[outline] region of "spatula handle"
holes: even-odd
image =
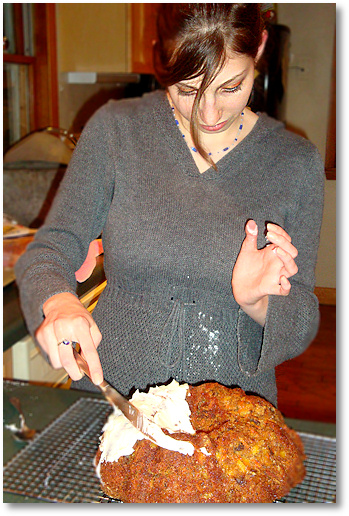
[[[92,380],[88,365],[84,358],[81,355],[74,347],[73,349],[73,353],[80,370],[82,372],[92,381]],[[101,384],[97,385],[93,384],[97,387],[104,392],[105,389],[108,384],[104,379]]]
[[[90,373],[89,368],[86,361],[85,361],[81,355],[77,350],[73,348],[73,353],[76,361],[78,365],[80,370],[92,381]]]

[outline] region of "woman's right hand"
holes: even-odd
[[[44,303],[43,308],[45,319],[39,327],[36,333],[36,339],[44,351],[48,354],[53,368],[58,369],[63,367],[74,381],[80,380],[83,376],[74,358],[71,345],[58,345],[64,340],[74,341],[80,343],[81,353],[89,367],[93,383],[97,385],[103,381],[103,373],[98,354],[97,349],[102,337],[100,332],[96,324],[88,310],[84,307],[77,297],[67,292],[54,295]]]

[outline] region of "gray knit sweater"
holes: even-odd
[[[285,130],[282,124],[262,114],[249,135],[219,161],[217,171],[212,168],[200,174],[176,125],[163,91],[156,91],[141,98],[109,102],[94,114],[84,129],[48,218],[15,268],[22,308],[31,335],[43,320],[42,305],[52,295],[66,291],[76,293],[75,273],[86,257],[89,243],[102,234],[107,285],[93,314],[104,338],[98,349],[106,380],[127,396],[133,389],[166,382],[171,378],[192,383],[213,380],[256,393],[277,404],[275,369],[277,365],[303,352],[316,334],[319,319],[318,302],[313,292],[315,267],[322,216],[324,171],[319,153],[312,143]],[[261,327],[242,311],[233,298],[231,284],[232,271],[244,237],[244,225],[252,217],[259,226],[258,246],[265,246],[264,231],[266,222],[271,221],[283,227],[290,235],[299,253],[296,261],[300,271],[291,279],[292,287],[288,297],[270,296],[265,328]],[[86,389],[92,385],[84,378],[77,386]]]

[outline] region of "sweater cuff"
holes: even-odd
[[[237,325],[238,335],[238,364],[241,371],[248,377],[252,377],[262,372],[273,369],[280,364],[301,354],[309,345],[316,335],[319,325],[319,318],[318,301],[315,295],[309,292],[293,286],[288,297],[270,295],[269,299],[265,325],[263,328],[246,314],[243,310],[239,308]]]
[[[240,308],[238,309],[237,330],[238,346],[237,357],[238,365],[241,371],[248,377],[255,376],[258,372],[263,340],[264,328],[255,321]]]
[[[264,339],[261,357],[261,362],[260,366],[264,369],[269,365],[275,367],[287,360],[294,358],[304,352],[316,335],[319,325],[320,316],[318,299],[314,294],[295,285],[293,285],[288,296],[269,296],[269,301],[264,334]]]

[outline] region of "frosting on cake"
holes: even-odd
[[[149,425],[147,429],[158,446],[184,454],[193,455],[194,447],[191,442],[177,440],[164,433],[161,428],[166,429],[169,433],[182,432],[194,435],[195,431],[190,422],[190,409],[186,399],[188,384],[180,384],[174,380],[170,384],[150,388],[148,393],[142,393],[137,390],[130,401],[146,415],[149,420]],[[122,456],[132,455],[136,441],[148,438],[144,434],[137,430],[127,419],[119,409],[115,408],[108,418],[103,428],[100,445],[101,454],[100,461],[97,467],[97,474],[99,474],[99,466],[102,461],[115,462]]]

